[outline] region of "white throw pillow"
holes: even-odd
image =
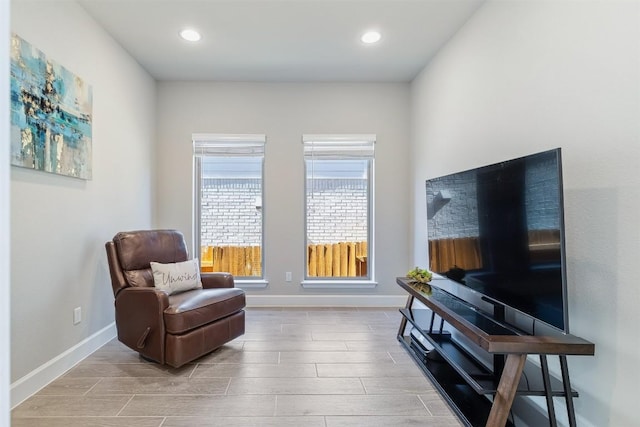
[[[153,262],[150,263],[153,275],[155,288],[161,290],[166,291],[169,295],[193,289],[202,288],[199,267],[197,258],[183,262],[167,264]]]

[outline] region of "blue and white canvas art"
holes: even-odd
[[[49,58],[42,52],[15,34],[12,36],[11,57],[11,81],[10,86],[11,108],[11,164],[22,167],[84,179],[92,179],[92,88],[79,77]]]

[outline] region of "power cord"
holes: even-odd
[[[512,410],[510,410],[510,413],[511,421],[513,425],[513,427],[516,427],[515,418],[515,417]]]
[[[528,392],[529,391],[531,390],[530,385],[528,378],[528,377],[525,371],[524,372],[524,369],[522,373],[525,379],[526,384]]]
[[[535,336],[535,329],[536,323],[534,319],[532,319],[532,335]]]

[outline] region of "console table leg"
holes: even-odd
[[[487,422],[486,427],[502,427],[506,424],[522,373],[526,359],[526,354],[508,354],[504,368]]]
[[[549,423],[550,427],[556,427],[557,425],[553,400],[551,384],[548,365],[546,355],[542,354],[541,353],[540,358],[542,373],[543,382],[549,418]]]
[[[571,427],[576,427],[576,423],[575,412],[573,402],[573,396],[571,390],[571,386],[569,377],[567,357],[566,355],[559,355],[562,378],[567,409],[569,425]]]
[[[406,328],[407,319],[403,316],[401,316],[401,321],[398,333],[398,339],[404,337],[405,328]],[[405,308],[410,311],[413,304],[414,298],[412,295],[409,295]]]

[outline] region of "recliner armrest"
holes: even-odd
[[[135,287],[130,287],[121,290],[117,295],[115,301],[115,314],[119,340],[131,348],[152,359],[164,364],[164,336],[165,332],[164,319],[164,311],[169,305],[168,293],[153,288]]]
[[[223,273],[217,272],[215,273],[201,273],[201,279],[203,286],[203,288],[207,289],[216,288],[235,288],[233,275],[229,273]]]

